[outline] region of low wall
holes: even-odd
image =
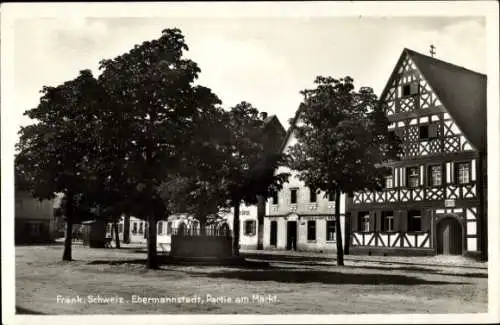
[[[170,255],[174,257],[218,257],[220,258],[232,256],[232,237],[226,236],[216,236],[198,235],[194,236],[184,235],[172,235],[171,240],[171,248]]]

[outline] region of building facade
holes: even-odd
[[[365,191],[355,193],[348,201],[347,208],[350,217],[349,254],[420,255],[451,254],[478,254],[486,249],[486,151],[486,76],[410,50],[404,49],[381,96],[381,103],[385,108],[390,122],[389,130],[402,140],[402,160],[389,164],[393,173],[387,176],[385,189],[379,192]]]
[[[194,218],[187,214],[175,214],[170,216],[165,220],[158,221],[157,226],[157,242],[160,250],[164,249],[168,251],[171,241],[171,236],[182,227],[186,229],[193,229],[198,232],[200,228],[199,222]],[[247,206],[243,203],[240,207],[240,244],[242,250],[252,250],[257,249],[258,235],[257,211],[258,209],[256,205]],[[148,222],[134,217],[125,218],[123,215],[117,224],[120,242],[124,240],[124,235],[127,227],[125,225],[128,219],[129,224],[128,228],[129,236],[129,242],[137,244],[146,244],[147,240]],[[231,231],[233,227],[233,208],[226,211],[221,211],[217,220],[214,225],[207,227],[210,234],[211,229],[226,227]],[[105,232],[107,237],[115,238],[111,223],[107,223]]]
[[[333,197],[326,197],[325,193],[315,191],[307,187],[297,176],[297,172],[281,165],[275,173],[290,173],[290,177],[281,190],[266,202],[266,216],[264,220],[264,249],[271,250],[329,251],[336,251],[335,214],[335,203]],[[280,150],[285,152],[298,141],[294,133],[295,126],[300,122],[300,108],[299,108],[285,137]],[[341,194],[340,203],[340,219],[343,245],[345,242],[345,195]]]
[[[45,243],[54,241],[54,238],[56,222],[54,216],[53,200],[45,200],[41,201],[32,197],[29,193],[21,192],[16,192],[15,197],[15,244],[41,243]]]

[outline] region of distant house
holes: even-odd
[[[304,182],[298,179],[298,173],[285,166],[280,166],[275,173],[287,172],[291,174],[283,189],[267,200],[264,224],[264,249],[275,250],[330,251],[336,251],[335,215],[335,203],[333,197],[325,197],[325,192],[320,192],[306,186]],[[297,143],[298,139],[295,134],[295,126],[300,125],[302,107],[298,108],[279,150],[286,153],[290,147]],[[340,221],[342,232],[344,232],[345,207],[346,197],[342,193],[340,201]]]
[[[265,199],[259,198],[258,203],[254,205],[249,205],[241,204],[240,209],[240,245],[242,249],[257,249],[263,247],[265,206]],[[268,167],[274,153],[278,152],[285,136],[286,132],[278,118],[274,115],[269,116],[263,111],[260,116],[263,121],[262,140],[265,152],[269,153],[259,166],[261,171],[265,173],[274,173],[273,169]],[[172,232],[176,231],[181,227],[199,229],[198,221],[191,216],[181,213],[170,215],[166,220],[158,221],[157,228],[157,243],[169,244],[171,239]],[[119,239],[128,238],[131,243],[147,243],[147,222],[131,216],[130,218],[122,217],[118,225],[119,234]],[[233,227],[233,208],[226,211],[220,210],[218,223],[212,227],[227,227],[231,232]],[[111,224],[108,224],[106,230],[106,236],[111,236]]]
[[[403,152],[401,160],[388,165],[392,171],[387,177],[385,189],[379,192],[365,191],[355,193],[347,208],[350,215],[350,254],[420,255],[449,254],[475,254],[486,251],[487,238],[486,231],[487,214],[486,195],[486,76],[482,74],[410,50],[404,49],[381,96],[381,102],[390,121],[389,130],[401,139]]]
[[[190,215],[178,213],[170,216],[165,220],[157,221],[157,244],[167,244],[167,247],[171,242],[171,235],[179,232],[182,227],[187,231],[200,231],[200,226],[198,221]],[[240,244],[242,249],[256,249],[258,240],[257,237],[257,205],[247,206],[243,203],[240,207]],[[148,222],[131,216],[129,219],[128,236],[130,243],[143,244],[147,243]],[[207,233],[213,233],[213,230],[225,227],[232,232],[233,224],[233,212],[230,208],[228,211],[222,211],[218,214],[218,218],[210,225],[207,226]],[[123,216],[117,224],[118,228],[119,238],[122,242],[124,239],[126,218]],[[114,238],[114,231],[112,234],[112,223],[106,224],[106,237],[110,237]]]
[[[24,192],[16,192],[15,197],[15,244],[40,243],[50,242],[54,240],[55,221],[54,214],[53,200],[45,200],[41,201],[32,197],[31,194]]]

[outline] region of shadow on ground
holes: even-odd
[[[253,261],[243,260],[235,262],[231,262],[205,261],[181,261],[183,260],[178,261],[172,260],[167,256],[159,256],[158,261],[161,266],[168,268],[168,266],[197,266],[201,267],[208,266],[212,266],[232,268],[253,269],[261,269],[270,268],[269,262],[257,261]],[[119,260],[97,260],[91,261],[86,264],[91,265],[112,265],[110,266],[131,264],[138,265],[146,265],[146,259],[121,259]]]
[[[302,264],[305,262],[313,263],[318,262],[335,262],[336,258],[332,255],[331,257],[326,257],[316,256],[312,257],[308,256],[298,256],[277,254],[255,253],[242,253],[241,255],[246,258],[261,260],[277,261],[298,262]],[[344,260],[359,263],[364,263],[371,262],[369,263],[388,264],[393,265],[395,264],[416,266],[428,266],[439,267],[456,268],[479,269],[485,269],[485,267],[476,266],[470,265],[460,265],[438,264],[435,263],[431,264],[420,264],[411,262],[397,261],[388,261],[372,259],[361,259],[351,258],[352,255],[346,255]]]
[[[403,275],[385,274],[349,273],[332,272],[322,271],[304,271],[288,270],[279,268],[256,271],[227,271],[208,273],[186,272],[192,276],[220,278],[237,279],[247,281],[271,281],[289,283],[312,283],[316,282],[327,284],[345,284],[364,285],[362,284],[373,285],[425,285],[468,284],[461,282],[435,281],[430,281],[415,277]]]
[[[473,272],[469,273],[449,273],[434,269],[430,268],[418,267],[392,267],[364,266],[346,266],[355,269],[363,268],[361,269],[369,269],[387,271],[403,271],[418,272],[432,274],[451,276],[463,277],[478,278],[488,278],[488,274],[486,273]]]
[[[442,275],[449,276],[466,277],[475,278],[489,278],[487,273],[474,272],[466,273],[452,273],[444,272],[440,270],[429,267],[422,267],[416,266],[412,267],[408,266],[375,266],[365,265],[361,266],[353,265],[346,265],[341,267],[356,269],[376,270],[383,271],[405,271],[422,273]],[[319,262],[302,261],[300,262],[276,261],[281,263],[288,264],[292,264],[306,266],[311,266],[336,267],[336,265],[326,264]]]

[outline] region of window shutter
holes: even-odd
[[[411,83],[410,86],[410,94],[413,95],[414,95],[419,93],[419,85],[416,83]]]
[[[382,211],[381,213],[380,211],[376,213],[376,222],[375,231],[376,231],[380,232],[382,229]]]
[[[407,232],[408,228],[408,215],[407,211],[400,211],[400,223],[399,228],[398,230],[402,232]]]
[[[375,230],[376,216],[377,216],[376,212],[370,212],[369,227],[370,232],[374,232]]]
[[[422,231],[429,232],[432,220],[432,213],[430,209],[425,209],[422,214]]]
[[[358,232],[358,214],[357,212],[353,212],[351,215],[351,228],[352,232]]]
[[[400,227],[402,215],[400,211],[394,211],[394,230],[396,231],[400,231]]]
[[[429,125],[429,136],[430,138],[434,138],[438,137],[438,124],[437,124],[434,123]]]
[[[394,135],[401,139],[403,138],[403,129],[398,127],[399,128],[396,128],[394,132],[396,134]]]
[[[401,187],[405,187],[406,185],[406,173],[404,168],[400,168],[399,171],[400,169],[400,181]]]

